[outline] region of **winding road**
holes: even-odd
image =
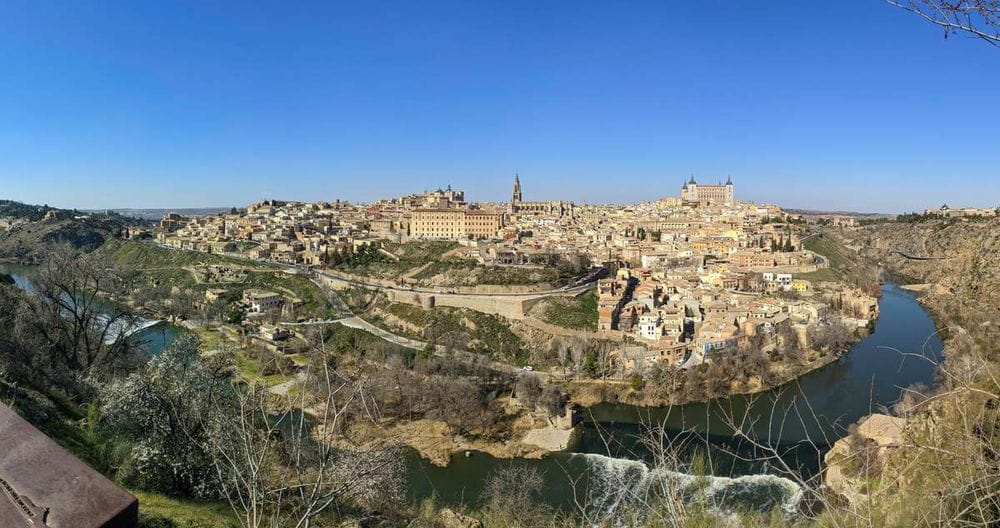
[[[340,312],[341,318],[297,323],[279,323],[286,326],[299,326],[333,324],[339,324],[368,332],[388,342],[404,347],[416,350],[424,350],[428,343],[408,338],[388,331],[372,324],[357,316],[346,304],[334,290],[313,275],[318,275],[355,286],[370,289],[445,295],[457,295],[481,297],[524,298],[539,298],[555,296],[572,296],[592,288],[594,283],[604,272],[603,268],[595,269],[570,286],[538,292],[522,293],[483,293],[433,290],[428,288],[413,288],[389,286],[365,281],[327,271],[322,271],[303,266],[290,266],[283,263],[249,258],[238,254],[214,253],[214,254],[250,262],[281,266],[287,271],[301,275],[309,280],[323,291],[329,303]],[[520,367],[490,360],[481,354],[463,350],[450,349],[450,357],[468,364],[488,367],[492,370],[514,375],[524,372]],[[436,344],[434,354],[441,357],[449,357],[448,348]],[[210,254],[210,253],[174,247],[156,243],[162,247],[173,250]],[[548,372],[532,371],[544,384],[548,379]]]

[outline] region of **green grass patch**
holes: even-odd
[[[807,239],[803,243],[804,248],[826,257],[829,261],[830,267],[837,270],[841,270],[850,265],[851,261],[848,255],[849,251],[838,243],[832,238],[821,234]]]
[[[523,363],[526,357],[525,343],[510,327],[504,318],[467,309],[440,307],[428,310],[416,306],[398,303],[393,303],[386,307],[386,311],[422,329],[422,335],[414,336],[415,338],[441,345],[472,351],[487,355],[496,360],[510,362],[517,364]],[[391,330],[397,333],[410,333],[396,330]]]
[[[410,242],[396,243],[390,242],[384,243],[383,248],[393,254],[400,258],[401,262],[406,261],[418,263],[424,263],[431,260],[437,260],[446,253],[459,247],[459,243],[448,241],[421,241],[417,242]]]
[[[429,315],[429,311],[416,306],[402,303],[392,303],[386,307],[386,310],[397,317],[412,324],[423,327],[428,323]]]
[[[146,243],[110,240],[101,247],[98,251],[110,257],[116,265],[138,268],[151,268],[180,267],[210,262],[216,257],[198,252],[167,249],[150,243]]]
[[[823,233],[807,239],[803,243],[803,247],[827,258],[830,267],[807,273],[795,274],[795,278],[809,280],[815,282],[845,282],[857,285],[870,285],[875,282],[876,272],[870,265],[866,263],[854,252],[841,244],[833,237]]]
[[[596,331],[598,322],[598,305],[596,292],[592,291],[575,298],[566,298],[558,297],[549,299],[543,313],[543,319],[548,323],[570,329],[590,331]]]
[[[227,340],[226,336],[219,329],[211,328],[200,328],[193,330],[199,338],[201,345],[201,349],[204,351],[216,350]]]
[[[528,285],[542,283],[551,283],[575,277],[574,273],[565,273],[559,268],[549,268],[502,266],[484,266],[473,260],[458,258],[452,258],[433,263],[412,277],[418,280],[428,280],[443,274],[449,278],[440,284],[444,286],[456,286],[497,285],[503,286]]]
[[[263,368],[260,361],[254,358],[247,356],[245,352],[239,351],[236,355],[236,369],[239,376],[249,381],[255,381],[269,387],[285,382],[293,378],[290,375],[281,373],[263,374]]]
[[[160,494],[134,490],[129,490],[139,501],[140,525],[159,526],[154,522],[164,519],[172,521],[177,528],[237,528],[241,525],[227,502],[219,501],[198,501],[175,498]],[[166,527],[171,525],[163,523]]]
[[[362,265],[350,265],[345,263],[335,266],[340,270],[355,274],[385,279],[395,279],[416,268],[431,262],[439,260],[444,254],[458,247],[458,243],[445,241],[421,241],[400,243],[384,242],[382,248],[399,258],[398,262],[380,253],[375,259]]]
[[[838,282],[842,280],[843,276],[836,270],[829,268],[825,268],[812,272],[794,274],[794,278],[808,280],[814,282]]]
[[[256,266],[246,261],[209,253],[169,249],[151,243],[130,241],[108,240],[96,252],[109,258],[116,266],[140,270],[142,274],[168,284],[190,287],[196,286],[196,281],[192,273],[184,268],[194,266],[213,264],[224,264],[242,267],[268,268],[262,265]],[[201,288],[223,287],[223,284],[206,284],[197,286]]]

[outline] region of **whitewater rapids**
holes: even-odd
[[[617,526],[623,526],[617,520],[632,518],[637,514],[641,516],[651,503],[662,501],[664,496],[675,497],[688,504],[704,504],[711,513],[726,517],[741,511],[769,511],[778,506],[788,517],[799,511],[804,494],[802,487],[789,479],[774,475],[762,474],[733,477],[688,474],[660,468],[651,469],[641,461],[609,457],[597,454],[577,454],[572,456],[585,458],[591,474],[588,496],[590,510],[604,521]]]

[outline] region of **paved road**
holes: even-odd
[[[563,295],[580,293],[591,288],[593,283],[601,275],[601,269],[589,274],[578,282],[578,286],[564,287],[536,292],[506,293],[495,293],[465,292],[457,290],[441,290],[419,287],[393,286],[370,282],[324,270],[312,270],[315,274],[355,286],[372,289],[444,295],[448,294],[477,297],[524,297],[531,298]]]
[[[272,386],[266,389],[273,394],[284,396],[296,385],[305,381],[306,377],[305,373],[299,371],[292,379]]]
[[[339,319],[300,323],[285,323],[290,325],[327,324],[337,323],[350,327],[366,331],[384,340],[397,345],[416,350],[422,350],[427,347],[427,343],[395,334],[371,324],[355,315],[337,293],[321,282],[311,277],[309,279],[323,291],[331,305],[340,311],[343,316]],[[515,375],[525,372],[521,368],[511,365],[490,360],[481,354],[468,351],[451,349],[452,357],[458,360],[469,364],[485,366],[493,370]],[[549,291],[549,295],[561,294],[581,288],[588,290],[591,286],[591,282],[599,276],[599,272],[594,272],[587,277],[588,282],[574,288],[553,290]],[[438,345],[434,354],[443,357],[447,355],[445,347]],[[548,374],[544,372],[534,371],[543,383],[548,381]],[[545,295],[546,291],[532,294],[510,294],[532,296]],[[396,289],[386,288],[380,285],[373,285],[373,287],[383,289]],[[243,258],[260,264],[259,260]],[[160,245],[170,249],[178,250],[178,248]],[[298,272],[298,268],[289,268]],[[492,294],[481,294],[487,296]]]
[[[412,339],[392,333],[382,328],[376,326],[356,316],[352,316],[338,321],[341,325],[366,331],[391,343],[415,350],[423,350],[427,347],[428,343]],[[514,375],[524,372],[521,368],[508,364],[490,360],[484,355],[469,351],[457,349],[450,349],[451,356],[459,361],[473,365],[484,366],[492,370]],[[435,348],[435,355],[441,357],[449,357],[447,353],[448,348],[437,344]],[[548,375],[543,372],[534,372],[543,382],[547,381]]]
[[[280,322],[277,324],[284,326],[290,326],[294,327],[299,326],[303,326],[322,325],[340,323],[344,320],[342,317],[337,319],[332,319],[311,321],[297,322]]]
[[[395,334],[374,325],[356,316],[341,319],[337,322],[345,326],[366,331],[375,335],[391,343],[408,348],[416,350],[421,350],[425,348],[427,343],[415,340]]]
[[[241,260],[252,263],[284,267],[288,271],[297,273],[310,272],[362,288],[433,294],[449,294],[479,297],[545,297],[580,293],[591,288],[593,284],[602,274],[602,269],[594,270],[581,279],[575,282],[575,286],[558,288],[536,292],[522,293],[486,293],[453,291],[418,287],[389,286],[339,274],[331,271],[296,266],[269,260],[253,259],[237,253],[211,253],[195,250],[178,248],[158,243],[154,244],[170,250],[217,255]]]

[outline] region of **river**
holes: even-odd
[[[722,510],[781,507],[790,513],[799,507],[803,489],[784,476],[784,467],[792,467],[801,479],[818,475],[823,454],[860,417],[892,407],[906,387],[916,384],[933,385],[935,364],[940,358],[942,346],[933,321],[911,293],[889,284],[882,287],[880,315],[871,334],[854,345],[842,358],[775,390],[671,407],[639,407],[616,404],[601,404],[582,410],[581,439],[573,452],[555,454],[543,459],[498,459],[483,453],[455,454],[447,467],[436,467],[411,450],[407,454],[408,498],[417,501],[433,496],[442,504],[478,506],[484,487],[493,471],[515,465],[533,466],[542,473],[545,483],[542,500],[557,508],[569,510],[582,500],[608,512],[643,493],[659,479],[665,478],[698,488]],[[653,456],[641,438],[647,438],[650,424],[663,431],[661,443],[671,445],[681,461],[702,460],[699,480],[688,474],[649,470]],[[734,439],[730,418],[738,417],[742,429],[780,452],[782,463],[758,460],[761,453],[752,446]],[[180,329],[165,323],[140,331],[151,355],[159,352],[173,340]],[[0,264],[0,272],[12,275],[19,286],[30,289],[30,267]]]
[[[436,467],[412,453],[408,461],[410,498],[418,500],[434,495],[440,503],[478,505],[479,496],[491,472],[505,466],[520,464],[534,466],[543,473],[546,485],[543,499],[557,508],[574,508],[574,500],[586,497],[606,510],[652,483],[648,464],[653,457],[640,440],[650,423],[659,425],[665,432],[662,442],[676,446],[681,460],[691,460],[698,452],[710,481],[709,493],[717,493],[725,508],[782,506],[789,511],[796,509],[803,493],[793,481],[782,477],[782,463],[741,460],[761,453],[745,442],[735,441],[725,416],[739,416],[744,431],[778,449],[785,464],[806,479],[819,472],[821,458],[833,442],[844,435],[847,427],[863,416],[893,406],[905,388],[918,383],[933,385],[935,362],[939,361],[942,347],[933,321],[911,293],[890,284],[883,286],[879,317],[871,334],[856,344],[840,359],[780,388],[755,395],[737,395],[708,402],[669,407],[638,407],[605,403],[583,410],[582,440],[572,453],[560,453],[541,460],[499,460],[482,453],[454,456],[447,468]],[[686,475],[670,474],[685,483]]]
[[[157,355],[175,339],[181,330],[178,326],[161,321],[136,332],[136,337],[143,342],[144,347],[148,354]],[[30,278],[34,273],[35,266],[14,264],[0,263],[0,272],[11,276],[19,288],[30,290],[34,287]]]

